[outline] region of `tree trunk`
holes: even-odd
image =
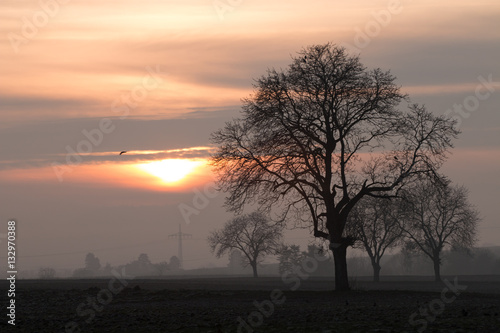
[[[251,266],[253,270],[253,277],[256,278],[258,277],[257,270],[257,263],[251,263]]]
[[[379,282],[380,280],[380,273],[381,267],[378,262],[373,261],[372,263],[373,271],[373,281],[375,282]]]
[[[436,282],[440,282],[441,281],[440,270],[440,258],[438,257],[434,257],[433,260],[434,266],[435,280]]]
[[[339,247],[335,248],[330,247],[333,253],[334,258],[335,270],[335,290],[339,291],[348,290],[350,289],[349,286],[347,268],[346,253],[347,245],[343,242]]]

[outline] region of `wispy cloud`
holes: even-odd
[[[237,110],[229,109],[217,111],[192,111],[181,119],[125,119],[113,118],[117,129],[90,154],[82,153],[82,160],[83,164],[113,161],[127,161],[154,160],[166,158],[201,158],[208,157],[211,148],[206,146],[211,132],[217,129],[232,116],[237,115]],[[82,119],[64,119],[55,121],[35,122],[28,122],[4,128],[0,133],[0,141],[5,142],[0,148],[0,169],[25,168],[43,167],[54,162],[65,163],[65,157],[68,153],[68,149],[75,149],[75,145],[86,138],[82,131],[93,129],[99,122],[101,118],[84,118]],[[118,157],[118,152],[128,150],[130,152]]]

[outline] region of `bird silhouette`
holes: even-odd
[[[122,151],[118,154],[121,155],[128,152],[126,151]]]

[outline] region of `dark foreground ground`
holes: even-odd
[[[16,326],[7,325],[7,285],[4,280],[0,285],[2,293],[2,320],[0,324],[0,332],[245,332],[332,332],[500,332],[500,277],[463,277],[447,277],[448,283],[437,283],[424,279],[407,277],[403,278],[386,278],[379,285],[360,279],[352,283],[355,290],[348,292],[332,292],[332,281],[328,279],[297,279],[284,282],[279,278],[212,278],[208,279],[184,278],[153,280],[144,280],[117,278],[93,280],[18,280],[16,286]]]

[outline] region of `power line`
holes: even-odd
[[[175,234],[172,234],[167,237],[172,238],[177,238],[178,240],[178,257],[180,264],[180,268],[184,267],[183,266],[182,244],[182,239],[188,238],[192,238],[192,234],[183,233],[181,230],[181,224],[179,224],[179,232]]]

